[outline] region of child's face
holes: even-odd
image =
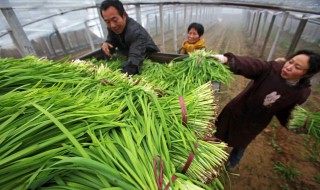
[[[200,40],[200,37],[196,29],[195,28],[191,28],[188,32],[188,42],[191,43],[195,43]]]

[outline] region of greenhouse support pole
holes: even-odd
[[[198,3],[195,7],[196,11],[196,16],[195,14],[196,20],[194,21],[199,22],[200,18],[199,20],[199,7]],[[201,15],[201,12],[200,13]]]
[[[150,36],[152,36],[151,33],[151,28],[150,25],[151,27],[150,22],[149,18],[150,14],[146,14],[146,29]]]
[[[49,36],[49,38],[48,36],[49,40],[50,46],[53,51],[54,56],[58,56],[57,55],[56,51],[53,45],[53,41],[52,38],[55,33],[56,32],[52,32]]]
[[[89,41],[90,45],[92,51],[96,50],[95,49],[91,34],[90,35],[90,30],[87,22],[89,21],[85,21],[84,23],[85,25],[85,29],[88,41]]]
[[[258,35],[257,40],[259,43],[261,38],[261,37],[265,29],[265,27],[268,15],[268,12],[264,11],[263,17],[263,21],[261,22],[263,22],[262,27]]]
[[[45,53],[45,55],[49,55],[50,57],[51,53],[45,41],[45,37],[43,37],[41,38],[41,42],[43,49],[43,50]]]
[[[247,14],[247,20],[246,18],[247,25],[246,29],[247,27],[247,33],[249,33],[251,25],[252,13],[253,12],[249,10]]]
[[[265,49],[271,33],[274,23],[275,19],[277,15],[276,14],[272,14],[274,15],[272,16],[270,24],[266,35],[262,49],[260,54],[260,58],[262,58],[264,54]]]
[[[170,27],[171,23],[170,22],[171,19],[170,16],[171,18],[170,13],[166,14],[168,15],[167,19],[168,17],[167,24],[167,31],[170,31]]]
[[[159,16],[155,15],[155,23],[156,27],[155,25],[156,31],[156,37],[158,34],[158,17]]]
[[[45,43],[46,48],[48,51],[49,56],[53,55],[53,51],[50,46],[47,40],[47,37],[43,37],[45,38],[42,38],[44,45]]]
[[[249,34],[250,38],[252,36],[252,32],[253,30],[256,17],[256,11],[254,11],[253,14],[252,20],[250,25]]]
[[[253,12],[251,11],[248,12],[251,13],[247,16],[249,16],[248,21],[249,19],[248,23],[249,21],[248,26],[247,34],[248,33],[250,35],[251,28],[252,24],[251,25],[253,18]]]
[[[289,14],[290,13],[286,12],[283,15],[283,17],[281,23],[281,24],[275,38],[271,49],[269,53],[269,55],[267,59],[267,61],[271,61],[273,58],[275,51],[276,48],[280,37],[281,32],[282,32],[284,27]]]
[[[102,31],[103,34],[102,38],[104,38],[106,40],[108,32],[107,27],[104,20],[101,15],[100,12],[100,6],[98,6],[97,10],[98,16],[100,23],[100,24]]]
[[[259,14],[257,20],[256,31],[255,29],[254,38],[252,43],[253,45],[256,41],[259,30],[261,18],[262,12],[259,12]]]
[[[192,7],[188,8],[190,9],[189,14],[188,22],[186,23],[191,23],[193,20],[192,21],[193,17],[193,11]]]
[[[65,54],[69,54],[68,53],[63,42],[62,36],[61,35],[58,29],[58,28],[53,20],[52,19],[52,24],[58,39],[58,40],[60,43],[62,49]]]
[[[22,57],[24,56],[24,52],[22,51],[18,42],[13,33],[14,32],[10,30],[9,32],[8,30],[8,34],[9,34],[11,38],[19,53]]]
[[[136,21],[142,25],[141,12],[141,8],[140,4],[136,4],[135,7],[136,17]]]
[[[74,49],[74,46],[70,38],[70,35],[68,34],[66,34],[66,38],[69,45],[71,49]]]
[[[173,26],[174,24],[173,30],[173,34],[174,48],[174,52],[177,52],[177,16],[176,9],[176,5],[173,5],[173,15],[174,13],[173,18]]]
[[[36,52],[30,41],[27,36],[23,29],[23,28],[18,18],[12,8],[8,0],[1,0],[0,5],[0,7],[1,11],[10,27],[12,31],[12,37],[14,37],[13,41],[15,41],[18,45],[17,47],[19,51],[23,57],[31,54],[36,56]]]
[[[305,16],[304,15],[301,19],[295,34],[292,40],[289,48],[287,53],[287,57],[292,54],[295,50],[298,43],[300,39],[306,25],[308,21],[308,18]]]
[[[186,27],[187,15],[187,4],[184,4],[184,8],[183,21],[183,31],[182,29],[183,33],[184,33],[187,26]]]
[[[163,4],[160,4],[159,10],[160,14],[160,29],[162,37],[162,52],[165,52],[165,36],[164,25],[163,10]]]
[[[79,48],[81,45],[79,41],[78,34],[77,36],[77,31],[74,31],[74,35],[76,40],[76,46],[74,47]]]

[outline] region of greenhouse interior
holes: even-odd
[[[312,60],[316,60],[320,71],[319,58],[312,58],[320,55],[320,0],[188,0],[183,1],[139,0],[122,0],[125,16],[120,15],[105,18],[110,7],[102,10],[103,0],[84,0],[80,1],[64,0],[0,0],[0,7],[0,173],[0,189],[7,190],[17,189],[84,190],[102,189],[107,190],[224,190],[247,190],[258,189],[287,190],[291,189],[320,190],[320,72],[310,73]],[[284,126],[278,112],[265,105],[266,100],[273,92],[261,100],[268,114],[272,114],[264,128],[252,129],[256,135],[250,141],[235,167],[230,168],[230,158],[237,147],[229,136],[224,139],[217,138],[221,121],[242,126],[243,119],[239,115],[222,120],[228,110],[235,97],[248,96],[246,101],[258,107],[258,98],[252,98],[254,90],[258,91],[264,84],[260,80],[268,80],[260,70],[265,67],[272,68],[280,68],[279,64],[284,65],[278,78],[288,76],[290,71],[283,71],[286,65],[294,63],[300,78],[289,88],[278,90],[289,95],[276,97],[269,106],[277,106],[280,101],[288,107],[287,122]],[[112,34],[127,43],[134,40],[128,54],[124,55],[117,51],[110,56],[104,48],[106,44],[110,50]],[[196,27],[192,28],[204,44],[199,48],[189,41],[191,23],[198,23],[205,28],[202,35]],[[129,31],[128,18],[132,18],[137,26],[142,26],[138,34],[121,34]],[[150,53],[143,35],[148,34],[158,50]],[[125,29],[118,34],[112,26],[120,23],[124,17],[126,22]],[[258,108],[254,111],[244,108],[244,112],[255,112],[257,122],[263,122]],[[301,69],[301,62],[297,61],[297,56],[308,57],[304,62],[308,69]],[[232,131],[237,138],[247,138],[248,133]],[[308,86],[298,86],[303,79],[309,80]],[[267,90],[281,88],[277,81]],[[181,49],[190,47],[192,51],[181,54]],[[131,74],[123,70],[134,67],[135,73]],[[306,97],[300,95],[303,87],[308,91]],[[143,51],[134,44],[143,42]],[[245,70],[259,70],[254,75]],[[300,50],[312,52],[299,54]],[[230,134],[229,128],[224,132]]]

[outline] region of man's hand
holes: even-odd
[[[212,55],[208,56],[222,63],[226,63],[228,60],[228,58],[221,54],[217,54],[216,55]]]
[[[132,75],[139,74],[139,70],[138,67],[137,67],[133,65],[129,65],[127,62],[123,65],[125,65],[122,69],[122,73],[127,73],[128,75]]]
[[[111,57],[111,54],[110,49],[114,47],[110,44],[106,42],[105,42],[103,43],[101,48],[108,57]]]

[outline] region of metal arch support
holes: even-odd
[[[24,53],[21,49],[19,44],[12,31],[10,31],[12,30],[8,31],[8,33],[10,36],[13,42],[17,49],[17,50],[22,57],[23,57]]]
[[[265,49],[271,33],[274,23],[275,20],[277,15],[281,14],[281,12],[277,12],[279,13],[273,13],[269,27],[266,35],[262,49],[260,54],[260,58],[262,58],[264,54]]]
[[[188,5],[184,4],[184,9],[183,13],[184,11],[183,16],[183,33],[187,27],[187,23],[186,25],[187,21],[187,6]]]
[[[54,56],[57,56],[57,54],[53,46],[53,43],[52,38],[54,34],[55,34],[57,33],[53,32],[49,35],[49,42],[50,46],[53,51]]]
[[[135,7],[136,17],[136,21],[142,25],[141,12],[141,8],[140,4],[136,4]]]
[[[271,33],[274,23],[276,16],[277,15],[273,14],[271,20],[266,36],[265,41],[264,39],[264,43],[260,54],[261,59],[263,57],[265,49]]]
[[[304,15],[301,19],[296,31],[296,32],[292,40],[286,56],[288,57],[289,56],[294,52],[299,41],[306,25],[308,21],[309,18],[305,16]]]
[[[53,20],[52,19],[52,24],[56,34],[59,42],[60,42],[61,46],[61,47],[63,51],[67,56],[68,52],[69,51],[67,51],[64,43],[63,42],[62,37],[58,29],[58,28]]]
[[[18,50],[22,57],[32,54],[32,55],[36,55],[36,52],[32,44],[28,38],[18,18],[10,5],[9,1],[8,0],[4,0],[2,3],[10,6],[10,7],[3,9],[5,8],[1,8],[1,11],[6,19],[12,31],[12,35],[10,35],[13,41],[16,45]]]
[[[256,15],[256,11],[253,11],[253,13],[251,15],[252,20],[251,21],[249,30],[249,34],[251,37],[253,29],[255,21]]]
[[[262,12],[259,12],[258,14],[258,18],[256,28],[254,35],[254,40],[253,38],[252,44],[255,44],[257,37],[260,25],[261,18]]]
[[[251,14],[252,14],[250,10],[246,12],[248,13],[247,14],[246,17],[247,15],[246,24],[246,28],[245,26],[246,30],[247,34],[249,30],[250,32],[250,26]]]
[[[284,27],[289,14],[289,12],[285,12],[283,15],[283,17],[281,23],[281,24],[275,38],[272,46],[268,56],[267,61],[269,61],[273,59],[273,56],[275,52],[275,50],[277,46],[281,32],[282,32]]]
[[[162,51],[165,52],[165,37],[164,22],[163,8],[163,4],[160,4],[159,8],[160,16],[160,28],[162,36],[162,45],[161,43],[162,47]]]
[[[85,28],[85,30],[87,37],[88,40],[92,51],[96,50],[95,49],[95,48],[92,37],[90,31],[88,23],[88,21],[86,21],[84,22]]]
[[[176,9],[176,5],[173,5],[173,26],[174,24],[173,29],[173,36],[174,48],[174,52],[177,52],[177,16]]]
[[[103,38],[106,39],[108,34],[108,32],[105,22],[100,13],[100,8],[98,7],[97,9],[99,21],[100,21],[100,24],[103,35]]]
[[[260,41],[261,37],[265,30],[265,26],[267,21],[268,13],[268,11],[263,11],[263,16],[262,20],[261,29],[258,35],[257,40],[258,41]]]

